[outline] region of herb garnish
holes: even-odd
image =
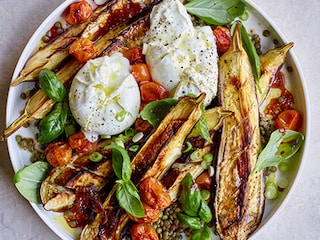
[[[131,177],[132,171],[130,158],[127,152],[123,147],[114,144],[104,147],[105,150],[112,149],[112,166],[116,175],[118,179],[116,182],[117,184],[116,197],[120,206],[128,213],[137,218],[141,218],[145,216],[143,206],[137,189],[133,182],[131,181]]]
[[[54,110],[41,120],[39,126],[39,134],[38,141],[43,144],[49,143],[58,137],[65,131],[67,137],[74,133],[76,131],[75,122],[71,113],[67,100],[67,91],[62,82],[59,80],[54,72],[48,69],[42,69],[39,74],[39,84],[40,88],[44,91],[49,98],[57,102]]]
[[[185,4],[185,7],[188,12],[198,17],[206,22],[210,24],[217,25],[225,25],[231,23],[235,18],[240,16],[244,13],[246,9],[246,5],[240,0],[193,0]]]
[[[298,132],[291,130],[287,130],[283,131],[279,130],[275,130],[271,135],[269,140],[266,146],[262,151],[259,156],[255,166],[253,170],[253,173],[257,171],[261,170],[267,167],[276,166],[280,163],[285,161],[291,157],[299,150],[302,145],[304,141],[304,135]]]

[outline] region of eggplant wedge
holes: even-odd
[[[204,93],[196,99],[185,97],[179,100],[177,104],[166,116],[161,122],[153,134],[151,135],[132,161],[132,175],[131,179],[136,186],[147,176],[156,176],[158,177],[171,167],[174,162],[181,154],[183,144],[187,136],[201,116],[202,112],[201,107],[204,97]],[[120,239],[120,235],[128,220],[128,216],[119,205],[115,196],[116,184],[111,191],[103,204],[104,214],[97,214],[95,218],[92,222],[85,226],[81,234],[81,238],[86,240],[99,238],[106,239]]]
[[[124,23],[119,25],[110,31],[96,42],[95,45],[97,51],[96,56],[106,56],[111,54],[118,50],[122,50],[123,51],[133,44],[142,44],[142,40],[145,32],[148,30],[149,24],[149,13],[135,21],[128,26],[129,23]],[[3,140],[10,136],[22,126],[27,123],[33,120],[41,119],[47,115],[52,109],[55,103],[53,100],[49,99],[43,90],[39,89],[36,93],[29,98],[22,114],[13,122],[10,125],[3,133],[1,139]],[[59,79],[66,85],[70,83],[77,72],[84,64],[73,59],[64,65],[56,74]]]
[[[259,89],[257,91],[258,104],[259,102],[260,106],[264,101],[270,89],[272,83],[278,71],[280,70],[286,59],[288,51],[295,45],[291,42],[285,45],[285,46],[273,49],[264,54],[260,56],[261,74],[259,81]]]
[[[219,100],[224,110],[233,112],[233,115],[224,119],[221,136],[221,141],[219,149],[216,174],[216,191],[214,205],[217,231],[221,239],[247,239],[249,235],[256,229],[260,222],[262,217],[264,204],[264,181],[262,172],[253,174],[251,172],[255,165],[260,148],[259,115],[259,105],[257,100],[255,84],[250,63],[246,52],[243,47],[239,25],[237,23],[230,48],[219,60]]]
[[[33,81],[37,79],[40,70],[44,68],[54,69],[66,63],[63,63],[69,55],[69,47],[77,38],[86,38],[95,42],[109,32],[114,30],[117,26],[124,23],[128,26],[128,22],[134,20],[138,15],[149,11],[150,8],[160,0],[147,0],[149,1],[140,0],[136,1],[132,0],[121,1],[123,0],[118,0],[114,1],[108,1],[103,5],[97,7],[91,16],[84,22],[71,27],[51,43],[50,43],[36,51],[27,62],[17,79],[12,82],[10,86],[15,86],[26,81]]]

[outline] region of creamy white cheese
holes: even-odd
[[[120,133],[133,124],[139,112],[140,100],[140,93],[139,88],[133,76],[130,72],[130,65],[128,60],[119,53],[116,53],[111,56],[98,58],[88,61],[76,75],[72,83],[69,94],[69,102],[71,111],[75,119],[81,127],[83,131],[87,136],[108,135],[114,135]]]
[[[199,27],[194,27],[190,17],[185,8],[179,0],[165,0],[153,8],[150,19],[150,28],[145,37],[143,50],[146,57],[146,61],[153,79],[167,88],[170,92],[172,96],[177,98],[189,94],[193,94],[198,95],[202,92],[206,92],[205,105],[210,104],[211,100],[215,97],[217,92],[218,70],[218,57],[215,38],[209,26]]]

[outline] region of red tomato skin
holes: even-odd
[[[289,109],[280,113],[277,117],[275,121],[275,128],[277,129],[292,130],[297,131],[301,128],[303,119],[302,116],[297,110],[293,109]]]
[[[142,200],[155,209],[162,209],[167,207],[171,205],[172,202],[169,194],[168,193],[166,189],[158,179],[152,177],[148,177],[140,184],[139,189],[140,196]]]
[[[210,190],[208,191],[212,190],[213,182],[212,176],[211,178],[209,174],[207,171],[203,172],[196,180],[196,182],[200,189],[201,189]]]
[[[153,227],[148,224],[144,223],[139,223],[141,224],[136,224],[132,226],[131,230],[131,234],[132,240],[159,240],[158,234],[157,233]]]
[[[69,53],[75,57],[79,62],[84,63],[95,56],[96,50],[94,45],[89,39],[83,38],[79,38],[72,43],[69,48]]]
[[[140,86],[141,99],[146,102],[150,102],[163,99],[169,97],[169,91],[164,87],[160,84],[156,82],[146,82]]]
[[[80,23],[84,21],[90,17],[93,11],[91,5],[87,2],[83,0],[79,2],[72,3],[67,10],[65,17],[66,22],[71,25],[75,25]]]
[[[54,167],[66,165],[66,164],[70,163],[72,156],[72,149],[68,142],[53,142],[55,143],[51,143],[46,147],[45,152],[46,158],[49,163]]]
[[[128,215],[130,219],[138,223],[152,223],[158,221],[159,217],[160,217],[161,211],[160,209],[155,209],[143,201],[142,200],[142,205],[143,203],[145,217],[141,218],[137,218],[129,214]]]
[[[231,35],[229,29],[225,27],[221,26],[217,26],[213,31],[213,33],[216,38],[217,47],[218,55],[221,56],[229,49],[231,42]]]
[[[73,134],[74,135],[69,136],[68,141],[72,149],[73,149],[78,153],[82,153],[89,154],[95,151],[97,147],[98,141],[99,140],[93,141],[95,142],[90,142],[86,137],[82,131],[79,131]]]
[[[139,85],[141,85],[147,82],[151,81],[151,76],[148,68],[146,64],[144,63],[138,63],[131,65],[131,70],[132,74]]]
[[[142,52],[142,48],[140,47],[129,48],[125,53],[124,51],[124,57],[125,57],[129,60],[130,64],[131,65],[139,63],[144,63],[145,61],[145,60],[144,56]]]

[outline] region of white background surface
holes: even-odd
[[[295,46],[293,50],[299,61],[304,73],[309,94],[309,100],[311,104],[311,140],[302,174],[289,200],[277,215],[272,219],[270,224],[262,230],[256,239],[267,240],[307,240],[320,239],[320,126],[320,23],[320,0],[251,0],[265,11],[283,33],[287,40],[295,42]],[[56,0],[45,1],[40,0],[0,0],[0,104],[0,132],[5,128],[5,114],[6,96],[8,92],[9,84],[17,60],[28,40],[39,25],[63,0]],[[12,183],[13,173],[5,141],[0,143],[0,239],[12,240],[37,239],[53,240],[58,238],[36,214],[26,200],[22,199]]]

